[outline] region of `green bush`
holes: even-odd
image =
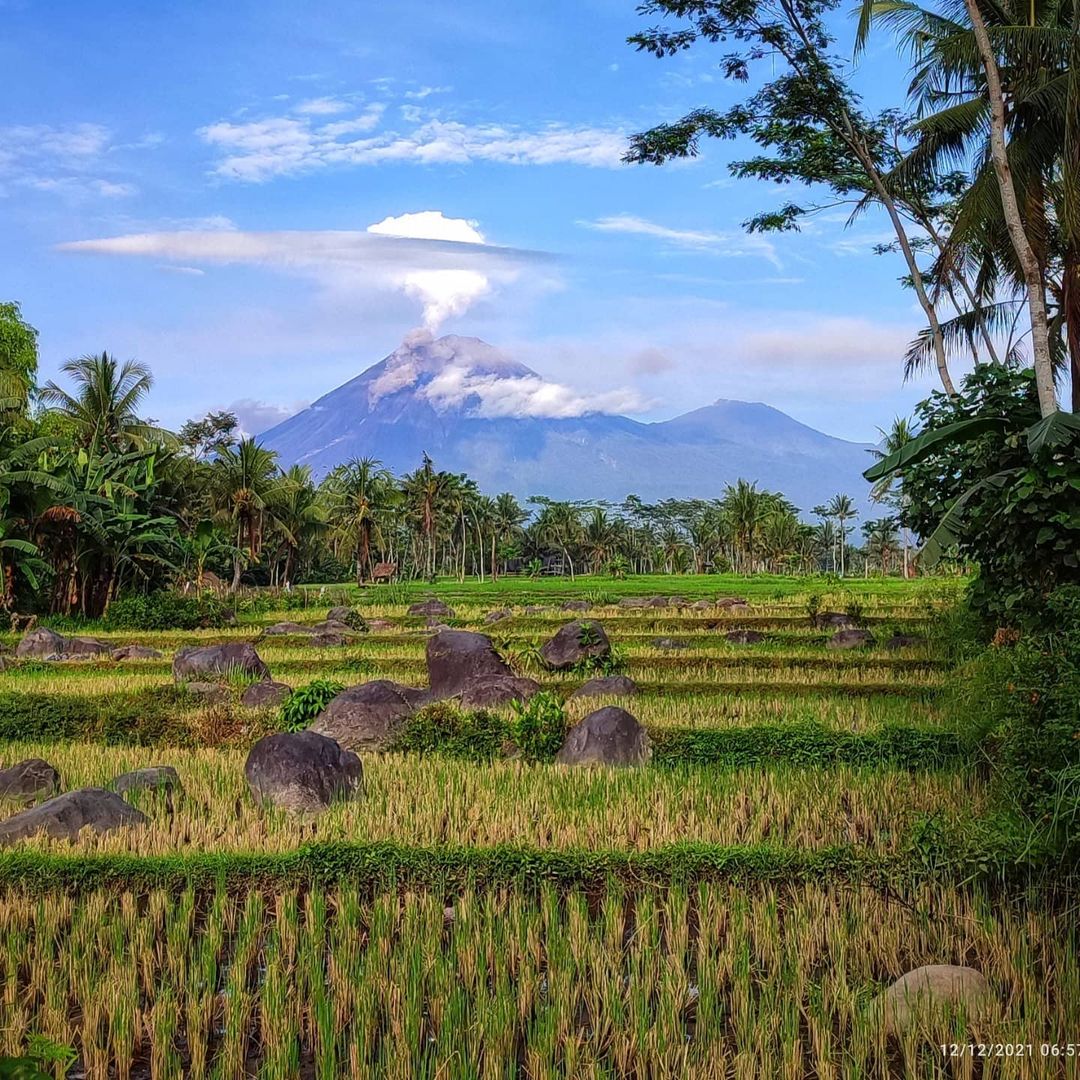
[[[498,716],[485,710],[463,711],[448,702],[438,702],[422,709],[408,719],[395,745],[395,749],[425,753],[439,753],[450,757],[479,762],[489,761],[502,756],[509,733],[506,722]]]
[[[282,730],[288,732],[298,732],[306,729],[329,703],[335,697],[345,689],[342,684],[326,679],[316,679],[294,690],[282,706],[279,713],[279,720]]]
[[[110,604],[104,624],[112,629],[157,631],[162,630],[189,630],[203,628],[216,628],[228,625],[234,618],[233,609],[220,598],[209,594],[187,596],[172,592],[157,592],[145,594],[131,594],[119,597]]]
[[[533,696],[527,704],[516,700],[511,704],[515,713],[511,731],[513,740],[524,760],[535,762],[552,761],[565,741],[567,726],[564,704],[558,696],[549,691],[541,691]]]
[[[1015,644],[1004,643],[991,646],[961,670],[953,700],[961,726],[970,741],[983,740],[994,770],[1000,794],[1022,815],[1035,838],[1050,850],[1075,852],[1080,846],[1080,644],[1080,586],[1067,586],[1054,591],[1047,599],[1040,629],[1029,628]]]

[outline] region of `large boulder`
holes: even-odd
[[[25,634],[17,646],[16,656],[30,658],[47,659],[55,657],[80,657],[100,655],[111,652],[111,647],[106,643],[93,638],[66,637],[46,627],[40,627]]]
[[[542,689],[541,684],[530,678],[511,675],[501,676],[485,676],[472,681],[456,697],[465,708],[487,708],[503,706],[515,701],[526,702]]]
[[[635,717],[617,706],[607,706],[591,713],[571,728],[562,747],[556,756],[556,763],[567,765],[597,765],[628,766],[644,764],[651,758],[651,744],[647,734]]]
[[[844,629],[836,632],[827,643],[827,648],[835,650],[851,649],[872,646],[875,640],[872,634],[868,631],[860,629]]]
[[[270,679],[270,671],[258,654],[253,645],[247,642],[230,642],[223,644],[208,646],[190,646],[182,648],[175,654],[172,666],[174,681],[181,682],[195,680],[204,681],[207,676],[227,677],[234,672],[261,680]]]
[[[728,642],[736,644],[758,644],[766,641],[766,635],[758,631],[745,629],[731,631],[725,634],[725,638]]]
[[[33,758],[21,761],[0,771],[0,800],[16,801],[22,804],[30,804],[41,798],[55,794],[60,788],[60,777],[58,772],[52,765],[40,758]]]
[[[637,685],[633,680],[623,674],[605,677],[600,677],[589,680],[571,693],[571,698],[609,696],[631,696],[638,693]]]
[[[386,680],[375,680],[348,688],[334,697],[316,718],[309,730],[333,739],[349,750],[380,751],[391,749],[404,723],[417,709],[430,702],[431,696],[427,691],[405,686]]]
[[[553,670],[567,669],[587,659],[608,657],[611,651],[610,641],[600,623],[590,620],[581,620],[565,624],[540,648],[540,655],[546,665]]]
[[[336,800],[353,798],[362,790],[363,766],[356,754],[340,746],[335,740],[310,730],[296,733],[283,733],[267,736],[256,742],[249,753],[245,766],[245,778],[250,790],[258,802],[267,802],[289,811],[320,811]]]
[[[122,827],[148,823],[148,818],[115,793],[101,788],[85,788],[64,793],[14,815],[0,822],[0,846],[42,833],[52,838],[74,840],[84,828],[100,834]]]
[[[498,678],[513,677],[513,672],[498,654],[490,638],[482,634],[463,630],[442,629],[428,638],[426,645],[426,661],[431,692],[435,697],[444,698],[458,695],[479,678]]]
[[[116,648],[111,651],[111,658],[116,661],[137,660],[151,660],[162,659],[164,654],[158,650],[145,646],[134,644]]]
[[[407,610],[407,614],[411,616],[439,616],[453,618],[455,613],[445,602],[432,598],[427,600],[413,604]]]
[[[884,1022],[887,1031],[899,1035],[910,1029],[920,1020],[932,1019],[935,1014],[942,1015],[962,1011],[969,1020],[976,1017],[992,1004],[993,996],[989,983],[981,972],[970,967],[951,965],[927,965],[913,970],[900,977],[887,989],[879,1000],[884,1012]]]
[[[240,700],[242,705],[249,708],[264,709],[275,709],[281,706],[291,694],[291,688],[286,684],[269,680],[265,680],[253,683],[244,690]]]
[[[351,620],[354,620],[357,614],[352,607],[342,605],[330,608],[326,616],[326,621],[345,623],[347,626]]]

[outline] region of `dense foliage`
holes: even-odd
[[[1026,432],[1039,421],[1039,409],[1030,373],[986,365],[965,378],[958,396],[935,393],[918,407],[918,425],[925,435],[945,434],[961,421],[987,421],[976,437],[966,440],[946,439],[917,463],[903,467],[902,521],[920,535],[932,538],[945,519],[943,545],[980,569],[971,591],[972,606],[983,616],[998,623],[1029,619],[1038,625],[1049,617],[1044,605],[1047,594],[1060,585],[1080,582],[1080,439],[1044,445],[1033,454]]]

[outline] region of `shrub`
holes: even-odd
[[[109,605],[105,623],[109,628],[131,630],[186,630],[223,627],[232,621],[234,611],[220,598],[208,593],[188,596],[173,592],[156,592],[145,594],[131,594],[119,597]]]
[[[512,729],[512,736],[522,757],[527,761],[542,762],[552,761],[565,741],[567,726],[564,704],[560,698],[550,691],[541,691],[533,696],[527,704],[515,700],[512,705],[515,714]]]
[[[490,761],[502,755],[508,733],[506,723],[498,716],[485,710],[464,712],[448,702],[438,702],[420,710],[408,719],[394,749],[424,753],[439,753],[451,757],[474,761]]]
[[[287,732],[298,732],[306,729],[331,700],[345,689],[342,684],[326,679],[316,679],[294,690],[282,706],[279,713],[280,727]]]

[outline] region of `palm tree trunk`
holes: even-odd
[[[1048,319],[1045,300],[1045,284],[1042,269],[1025,229],[1013,181],[1006,143],[1006,106],[996,58],[977,0],[964,0],[986,76],[990,108],[990,143],[991,157],[1000,192],[1006,226],[1025,279],[1031,328],[1033,360],[1041,415],[1045,418],[1058,410],[1054,383]]]

